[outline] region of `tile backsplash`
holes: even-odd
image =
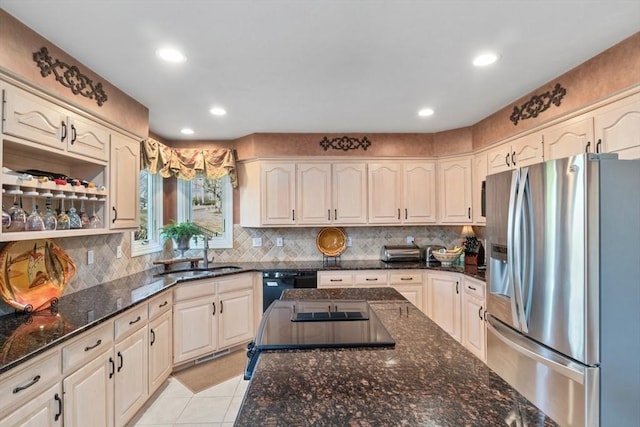
[[[165,244],[165,251],[143,256],[130,257],[131,233],[119,233],[103,235],[57,239],[56,243],[66,251],[76,263],[77,272],[65,290],[65,295],[156,267],[151,263],[156,260],[175,257],[170,241]],[[230,249],[210,249],[210,256],[214,256],[214,262],[230,263],[237,262],[303,261],[322,261],[322,254],[316,249],[316,236],[322,227],[302,228],[245,228],[234,225],[234,247]],[[413,236],[417,245],[440,244],[449,247],[461,244],[460,232],[463,226],[421,226],[403,227],[344,227],[345,232],[352,239],[352,246],[347,248],[341,259],[346,260],[359,260],[378,259],[381,247],[386,244],[397,245],[406,244],[407,236]],[[0,315],[11,313],[12,309],[0,300]],[[94,262],[91,266],[87,264],[87,250],[94,250]],[[262,247],[252,247],[252,238],[261,237]],[[477,235],[481,238],[485,227],[473,227]],[[122,259],[116,257],[117,246],[121,246],[123,251]],[[200,256],[202,251],[192,250],[187,255]],[[277,238],[283,238],[283,247],[276,246]]]

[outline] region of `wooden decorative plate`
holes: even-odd
[[[56,303],[70,279],[75,275],[76,267],[73,261],[63,249],[55,244],[52,240],[42,240],[9,242],[0,253],[0,266],[3,270],[0,276],[0,293],[5,302],[18,310],[26,312],[37,311],[47,308]]]
[[[316,245],[319,251],[326,256],[339,256],[346,250],[347,244],[347,237],[345,233],[341,228],[332,227],[328,227],[320,230],[316,238]]]

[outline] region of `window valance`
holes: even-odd
[[[217,179],[229,174],[232,187],[237,188],[237,180],[235,154],[233,149],[218,149],[208,150],[187,148],[183,149],[169,147],[151,138],[149,138],[142,142],[141,157],[141,168],[146,169],[152,174],[158,173],[164,178],[175,177],[186,180],[191,180],[201,173],[207,177]]]

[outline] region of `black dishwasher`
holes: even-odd
[[[263,272],[263,312],[269,307],[273,301],[279,299],[282,293],[285,289],[302,288],[317,288],[317,271],[313,270],[282,270],[280,271],[267,271]]]

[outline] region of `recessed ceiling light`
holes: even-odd
[[[426,117],[430,116],[434,114],[434,110],[430,108],[425,108],[418,111],[418,115],[422,117]]]
[[[181,133],[185,135],[192,135],[194,134],[194,130],[190,128],[184,128],[180,130]]]
[[[218,107],[214,107],[210,109],[210,113],[213,115],[218,116],[223,116],[227,114],[226,110],[224,108]]]
[[[497,61],[498,57],[498,55],[493,53],[485,53],[479,55],[475,57],[473,61],[473,65],[478,67],[485,66],[492,64]]]
[[[186,61],[186,57],[183,53],[176,49],[172,48],[163,48],[156,51],[157,55],[162,59],[168,62],[181,63]]]

